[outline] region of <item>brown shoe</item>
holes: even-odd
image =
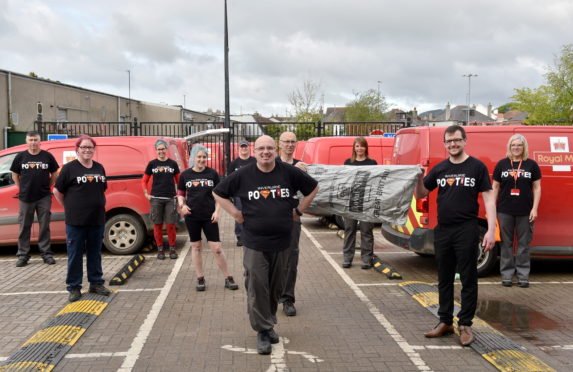
[[[474,338],[472,330],[470,326],[459,326],[458,328],[460,335],[460,342],[462,346],[469,346],[474,340]]]
[[[442,322],[440,322],[433,330],[424,334],[426,338],[432,338],[441,337],[450,334],[454,332],[454,328],[452,325],[448,325]]]

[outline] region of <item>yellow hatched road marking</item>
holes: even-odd
[[[53,370],[55,366],[49,364],[37,362],[18,362],[3,366],[0,366],[0,371],[28,370],[35,370],[44,372],[48,372]]]
[[[89,300],[80,300],[82,301],[77,301],[66,306],[56,315],[58,316],[64,314],[77,312],[90,313],[88,314],[100,315],[103,311],[108,305],[108,303],[99,301]]]
[[[419,302],[422,306],[427,307],[428,307],[440,304],[439,303],[438,293],[436,292],[422,292],[424,293],[419,293],[412,296],[415,300]]]
[[[507,372],[520,371],[554,372],[555,370],[531,354],[516,350],[499,350],[488,353],[482,354],[483,357],[495,366],[501,371]]]
[[[81,336],[87,329],[79,327],[73,326],[53,326],[39,331],[21,346],[23,347],[31,344],[43,342],[52,342],[59,343],[67,345],[74,345]]]

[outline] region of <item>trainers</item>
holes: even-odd
[[[111,291],[101,284],[90,284],[89,291],[89,293],[93,293],[104,296],[109,296],[111,293]]]
[[[349,268],[353,265],[349,262],[343,262],[341,266],[343,267],[341,268]]]
[[[373,266],[369,263],[362,263],[361,266],[362,269],[367,270],[365,269],[369,269]]]
[[[238,288],[238,286],[235,282],[232,276],[227,276],[229,277],[225,278],[225,288],[232,290],[237,290]]]
[[[55,259],[51,256],[47,256],[43,258],[44,263],[49,265],[53,265],[57,263],[56,262]]]
[[[201,278],[197,278],[197,282],[196,289],[198,291],[205,291],[206,289],[206,285],[205,278],[203,277],[199,277]]]
[[[240,247],[243,246],[242,240],[239,238],[237,240],[236,246]]]
[[[69,302],[74,302],[78,301],[81,297],[82,296],[81,292],[79,288],[73,288],[68,292],[70,292],[69,297]]]
[[[528,288],[529,286],[529,282],[526,280],[520,280],[518,284],[519,287],[522,288]]]
[[[176,251],[175,247],[170,247],[170,251],[169,255],[170,259],[177,259],[178,257],[178,255]]]
[[[28,259],[24,257],[19,257],[16,263],[16,267],[22,267],[27,265],[28,263]]]
[[[272,349],[271,343],[269,335],[267,331],[262,331],[257,333],[257,353],[263,355],[267,355],[271,353]]]
[[[513,283],[512,282],[511,280],[502,280],[502,286],[507,287],[511,287]]]
[[[270,329],[272,330],[267,331],[269,338],[269,340],[271,344],[275,344],[279,342],[279,336],[274,329]]]
[[[165,253],[163,249],[160,249],[158,250],[157,259],[161,260],[164,260],[165,258]]]
[[[283,309],[284,313],[288,316],[295,316],[296,314],[296,309],[292,301],[285,301],[283,304]]]

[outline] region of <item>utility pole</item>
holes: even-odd
[[[471,100],[471,78],[474,77],[478,77],[478,75],[476,74],[468,73],[470,74],[465,74],[461,76],[463,77],[467,77],[468,79],[468,85],[467,104],[467,120],[466,125],[469,125],[470,108]]]
[[[128,109],[129,119],[130,121],[132,117],[131,110],[131,84],[130,71],[129,69],[127,70],[128,76]]]
[[[230,113],[229,90],[229,66],[228,55],[229,51],[228,40],[228,31],[227,8],[227,0],[225,0],[224,3],[224,70],[225,92],[225,109],[224,128],[230,128]],[[230,151],[231,131],[226,135],[227,139],[225,142],[225,169],[228,169],[230,162]]]

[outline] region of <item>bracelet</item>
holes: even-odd
[[[296,214],[300,217],[301,216],[304,214],[298,209],[298,207],[294,209]]]

